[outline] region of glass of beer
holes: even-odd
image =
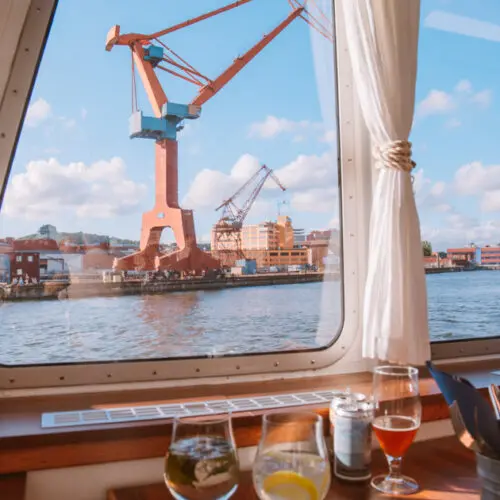
[[[225,500],[230,498],[237,489],[239,477],[239,467],[237,453],[233,435],[230,416],[221,419],[213,420],[194,418],[178,419],[174,421],[173,432],[170,446],[165,462],[164,476],[167,487],[174,498],[178,500]]]
[[[373,426],[374,432],[387,459],[389,466],[389,474],[374,477],[371,483],[374,488],[384,493],[393,495],[410,494],[418,491],[419,487],[414,479],[402,475],[401,470],[403,457],[416,436],[421,420],[421,405],[419,393],[418,372],[417,368],[406,366],[380,366],[375,369],[373,384],[375,411]]]

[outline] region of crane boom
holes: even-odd
[[[270,168],[263,164],[260,169],[247,181],[229,198],[222,203],[216,210],[224,209],[221,219],[231,224],[235,227],[241,228],[242,225],[255,201],[266,181],[269,177],[273,179],[281,190],[285,192],[286,188],[281,183]],[[258,180],[251,193],[240,208],[236,205],[235,201],[247,187],[262,175],[262,177]]]
[[[147,95],[156,117],[160,118],[162,115],[162,106],[169,101],[156,74],[152,65],[144,59],[144,48],[140,42],[136,41],[131,46],[133,60],[143,83]]]
[[[224,201],[221,205],[216,208],[216,211],[220,210],[223,207],[227,204],[232,202],[235,199],[254,181],[260,174],[264,167],[263,165],[259,170],[258,170],[228,199]]]
[[[105,50],[110,51],[114,45],[129,45],[136,41],[146,41],[154,39],[176,31],[227,11],[250,2],[251,0],[237,0],[235,2],[183,22],[165,29],[149,35],[137,33],[131,33],[123,35],[120,35],[120,26],[118,25],[113,26],[108,33]]]
[[[242,56],[238,57],[228,68],[211,83],[204,86],[199,92],[191,104],[201,106],[205,103],[218,92],[242,69],[294,20],[304,11],[304,7],[298,7],[291,12],[284,21],[283,21],[268,34],[263,37],[259,42],[250,49]]]

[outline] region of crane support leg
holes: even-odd
[[[185,210],[179,207],[178,198],[178,142],[170,139],[164,139],[156,142],[156,160],[155,205],[153,210],[144,213],[142,217],[142,224],[140,250],[133,254],[116,260],[114,267],[117,270],[156,270],[171,269],[179,271],[200,271],[220,268],[220,263],[210,255],[197,247],[196,237],[192,210]],[[168,227],[172,228],[178,250],[169,254],[163,254],[160,250],[160,240],[163,229]]]

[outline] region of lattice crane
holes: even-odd
[[[177,134],[182,128],[182,122],[186,119],[198,119],[201,112],[201,106],[218,93],[242,69],[292,22],[300,17],[325,36],[325,28],[320,20],[300,0],[289,0],[292,10],[284,20],[243,55],[237,57],[229,67],[215,79],[210,79],[195,68],[163,42],[160,38],[179,30],[248,3],[253,0],[239,0],[215,10],[149,35],[136,33],[122,34],[118,25],[111,28],[107,35],[106,50],[110,51],[116,45],[128,46],[132,54],[132,115],[130,121],[130,138],[150,138],[156,141],[155,178],[155,204],[153,210],[143,213],[140,246],[140,250],[134,254],[115,260],[114,268],[119,270],[142,269],[172,269],[188,271],[199,271],[219,267],[219,262],[210,255],[197,247],[193,211],[180,208],[178,200],[178,149]],[[188,105],[169,101],[155,70],[161,70],[198,87],[198,93]],[[135,75],[137,69],[155,116],[144,116],[137,106]],[[172,229],[179,250],[170,254],[162,254],[160,250],[161,233],[166,226]]]
[[[262,165],[249,180],[248,180],[229,198],[222,203],[216,210],[218,211],[222,209],[222,214],[214,229],[213,249],[215,254],[220,260],[223,266],[229,266],[233,264],[235,260],[246,258],[242,249],[241,236],[241,231],[245,220],[251,208],[268,178],[272,179],[282,191],[286,190],[274,173],[268,166]],[[250,193],[239,207],[237,201],[242,195],[251,189]]]

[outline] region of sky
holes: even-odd
[[[0,218],[0,236],[21,236],[36,231],[41,224],[51,223],[61,231],[83,231],[139,240],[142,212],[152,209],[154,197],[154,141],[128,138],[128,121],[131,111],[131,76],[130,49],[116,46],[110,53],[103,49],[108,28],[120,23],[122,33],[135,32],[151,33],[223,5],[230,0],[149,0],[147,10],[131,0],[67,0],[60,2],[26,116]],[[338,227],[339,216],[333,54],[333,44],[316,35],[302,19],[296,20],[214,97],[203,106],[200,119],[188,122],[179,136],[179,197],[184,208],[194,209],[198,240],[208,241],[211,227],[219,215],[214,209],[243,184],[262,163],[272,168],[287,190],[283,194],[272,182],[267,183],[246,221],[251,223],[275,219],[279,208],[292,218],[294,226],[308,230]],[[422,235],[438,250],[469,243],[500,244],[500,156],[492,131],[499,129],[499,81],[500,3],[496,0],[422,0],[415,118],[411,137],[416,164],[414,188],[421,221]],[[203,73],[213,78],[289,14],[290,7],[286,0],[254,0],[248,4],[165,37],[161,40]],[[195,86],[158,71],[166,95],[172,102],[188,103],[197,93]],[[153,114],[138,77],[139,106],[146,116]]]

